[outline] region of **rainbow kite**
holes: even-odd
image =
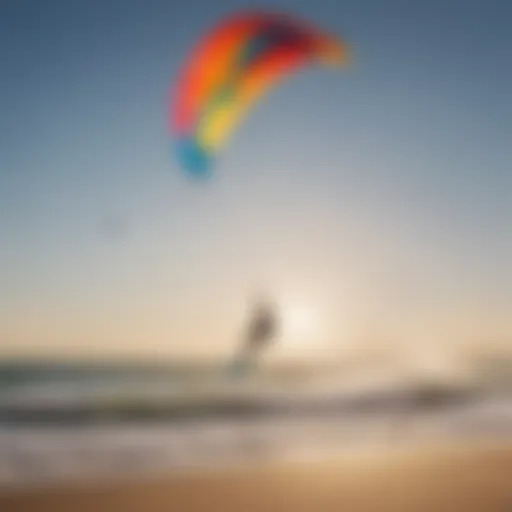
[[[253,104],[282,79],[306,64],[320,62],[329,65],[340,66],[348,61],[348,48],[340,39],[324,32],[303,21],[284,14],[259,12],[232,15],[220,23],[202,39],[185,64],[178,82],[172,91],[171,104],[170,127],[174,137],[176,154],[182,168],[192,176],[203,177],[211,174],[213,158],[226,143],[229,137]]]

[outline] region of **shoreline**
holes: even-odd
[[[320,460],[266,463],[224,469],[196,470],[166,473],[140,479],[131,478],[108,482],[53,486],[40,489],[0,491],[0,509],[12,512],[56,512],[72,510],[78,512],[101,510],[129,512],[150,510],[217,511],[262,511],[273,510],[375,512],[432,512],[505,512],[512,509],[512,443],[482,442],[451,445],[430,444],[416,447],[376,451],[371,448],[349,457],[331,457]]]

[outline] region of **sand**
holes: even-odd
[[[281,464],[217,471],[198,471],[188,474],[176,474],[144,481],[108,483],[52,489],[0,493],[0,512],[97,512],[216,511],[229,512],[276,511],[413,512],[512,512],[512,443],[497,445],[426,447],[407,451],[389,448],[383,451],[370,451],[336,460]]]

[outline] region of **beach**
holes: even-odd
[[[236,388],[214,381],[182,389],[190,379],[183,377],[170,385],[167,374],[150,373],[144,376],[145,387],[141,387],[137,375],[127,373],[116,383],[113,373],[69,374],[64,382],[53,373],[45,380],[40,376],[4,387],[0,412],[0,511],[15,512],[104,511],[123,512],[171,510],[184,511],[284,511],[439,512],[511,512],[512,506],[512,400],[509,393],[496,389],[418,393],[411,388],[372,388],[350,391],[299,378],[290,384],[265,378],[255,384]]]
[[[102,483],[92,483],[6,491],[0,494],[0,510],[8,512],[59,512],[64,511],[87,512],[91,511],[134,512],[167,510],[192,512],[208,510],[217,511],[264,511],[268,510],[378,512],[460,512],[506,512],[512,510],[512,443],[445,444],[402,449],[394,447],[377,450],[367,449],[346,457],[290,463],[273,463],[220,470],[210,469],[171,473],[166,476]]]

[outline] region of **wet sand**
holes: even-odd
[[[438,447],[401,450],[394,448],[372,451],[328,461],[319,461],[225,470],[221,472],[204,471],[136,481],[77,486],[63,488],[0,493],[0,510],[7,512],[116,512],[197,511],[248,512],[280,510],[284,511],[409,512],[512,512],[512,443],[509,444]]]

